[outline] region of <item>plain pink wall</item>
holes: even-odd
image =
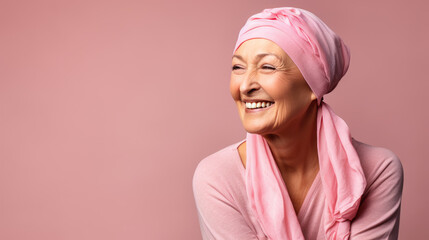
[[[428,189],[429,148],[427,144],[429,115],[426,101],[429,85],[427,76],[429,49],[427,3],[423,1],[345,1],[341,0],[279,1],[220,0],[216,1],[146,1],[120,0],[38,1],[0,0],[0,239],[10,240],[171,239],[201,239],[191,186],[193,172],[199,160],[221,148],[240,140],[245,136],[228,89],[231,53],[239,30],[249,16],[267,7],[296,6],[313,11],[338,33],[351,48],[352,62],[348,73],[334,92],[326,96],[326,100],[349,125],[355,138],[366,143],[389,148],[401,158],[405,171],[405,181],[400,232],[401,239],[422,239],[426,234],[429,196]]]

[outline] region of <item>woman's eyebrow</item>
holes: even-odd
[[[237,58],[243,61],[244,61],[243,57],[239,55],[233,55],[232,58]]]
[[[267,56],[273,56],[280,60],[281,60],[281,58],[275,54],[271,53],[261,53],[256,55],[256,60],[258,61],[263,58]],[[240,55],[233,55],[232,58],[237,58],[243,61],[244,61],[243,57]]]
[[[261,54],[257,54],[256,57],[256,58],[258,61],[263,58],[267,56],[273,56],[280,60],[281,60],[280,57],[279,58],[276,54],[270,53],[259,53]]]

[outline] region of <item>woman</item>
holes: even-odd
[[[352,138],[345,122],[333,112],[329,105],[323,101],[323,95],[333,90],[348,68],[350,57],[348,48],[339,37],[311,12],[295,8],[273,8],[251,16],[240,32],[233,54],[230,90],[247,134],[246,139],[209,156],[200,162],[194,174],[193,187],[203,239],[231,239],[238,240],[261,239],[285,240],[314,239],[397,239],[398,235],[403,176],[402,166],[397,156],[388,149],[367,145]]]

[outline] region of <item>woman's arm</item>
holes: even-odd
[[[398,235],[400,215],[401,200],[403,184],[403,170],[400,161],[396,155],[390,151],[389,156],[380,166],[376,168],[372,174],[372,179],[368,181],[369,187],[364,195],[356,217],[351,224],[351,233],[350,240],[356,240],[360,239],[365,240],[389,240],[398,239]]]
[[[247,223],[234,203],[230,193],[228,193],[228,185],[226,185],[228,176],[222,169],[216,168],[202,160],[195,171],[193,179],[193,191],[198,213],[199,222],[203,240],[252,240],[263,239],[257,237],[255,233]]]

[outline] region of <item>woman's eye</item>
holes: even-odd
[[[233,65],[235,66],[232,66],[232,70],[242,69],[243,68],[237,65]]]
[[[263,64],[262,69],[271,70],[276,70],[276,68],[274,66],[270,65],[264,65]]]

